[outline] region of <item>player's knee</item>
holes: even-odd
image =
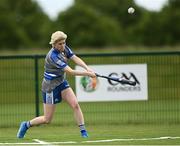
[[[75,110],[79,109],[79,105],[78,102],[74,102],[72,105],[72,108]]]
[[[44,118],[44,123],[46,124],[50,124],[52,120],[51,118],[45,117]]]

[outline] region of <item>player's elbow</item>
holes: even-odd
[[[74,75],[75,75],[75,71],[69,67],[67,68],[64,69],[64,70],[67,74]]]

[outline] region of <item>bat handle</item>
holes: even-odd
[[[94,74],[98,77],[102,76],[100,74],[96,73]]]

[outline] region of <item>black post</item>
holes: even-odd
[[[38,56],[35,55],[34,57],[35,61],[35,109],[36,113],[35,114],[37,118],[39,115],[39,85],[38,70]]]

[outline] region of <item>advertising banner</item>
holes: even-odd
[[[84,102],[105,101],[127,101],[142,100],[146,100],[148,99],[147,78],[147,65],[145,64],[128,64],[124,65],[91,65],[90,67],[97,73],[108,76],[122,78],[137,82],[136,83],[136,86],[124,85],[121,84],[117,82],[101,78],[95,78],[79,76],[76,76],[76,94],[79,102],[80,101]],[[77,70],[83,70],[81,67],[77,66],[76,67]]]

